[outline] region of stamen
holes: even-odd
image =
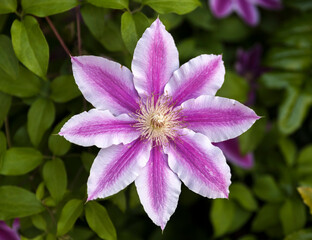
[[[174,108],[174,104],[172,104],[172,99],[167,96],[163,95],[158,98],[156,104],[154,96],[153,96],[144,103],[141,100],[140,105],[140,109],[133,117],[138,121],[133,126],[141,131],[141,137],[154,142],[158,145],[167,145],[170,140],[174,140],[175,137],[177,137],[177,130],[184,128],[183,123],[180,112],[183,109],[179,108]]]

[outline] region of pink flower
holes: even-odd
[[[18,233],[18,230],[20,226],[19,219],[15,219],[13,222],[12,227],[11,229],[4,221],[0,221],[0,239],[3,240],[20,240],[20,237]]]
[[[211,142],[218,142],[236,137],[248,129],[259,118],[252,110],[236,101],[214,96],[223,83],[225,71],[221,56],[211,55],[200,55],[179,68],[178,52],[173,39],[158,18],[145,32],[136,47],[132,64],[132,72],[127,68],[104,58],[92,56],[72,57],[74,78],[84,97],[96,108],[72,117],[62,128],[60,134],[70,141],[83,146],[95,145],[101,149],[92,166],[88,182],[88,200],[107,197],[120,191],[134,181],[142,204],[149,217],[163,229],[176,208],[181,188],[181,181],[194,192],[209,198],[228,198],[230,181],[230,170],[220,149],[212,145]]]
[[[233,12],[236,12],[248,25],[254,26],[258,24],[259,20],[259,13],[256,6],[260,6],[265,8],[270,9],[276,10],[281,9],[281,4],[280,0],[209,0],[210,7],[212,12],[216,17],[221,18],[225,17],[229,15]]]

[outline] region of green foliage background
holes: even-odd
[[[188,0],[0,0],[0,192],[0,219],[11,225],[14,218],[20,218],[22,239],[73,239],[77,240],[112,239],[136,240],[143,239],[237,239],[241,240],[274,239],[296,240],[301,239],[312,239],[311,216],[297,191],[298,186],[312,187],[312,123],[311,119],[312,85],[312,0],[285,0],[283,10],[279,12],[261,11],[261,24],[255,28],[248,27],[235,15],[222,19],[214,19],[205,1]],[[258,114],[264,116],[246,133],[240,137],[241,150],[245,152],[254,151],[256,161],[253,170],[243,170],[232,165],[232,182],[229,200],[212,200],[198,196],[183,187],[178,207],[163,233],[148,218],[140,204],[133,185],[112,197],[99,201],[86,202],[86,182],[92,162],[98,152],[97,148],[84,148],[71,144],[56,134],[64,123],[73,115],[92,107],[83,99],[72,78],[70,59],[57,40],[47,21],[48,15],[73,55],[86,54],[108,57],[130,68],[133,51],[140,36],[157,16],[161,19],[175,39],[182,63],[202,53],[222,54],[227,71],[225,83],[219,94],[242,102],[246,100],[249,88],[248,83],[234,72],[235,53],[239,47],[248,48],[255,43],[261,43],[264,47],[263,65],[271,69],[258,80],[257,102],[254,107]],[[81,49],[79,38],[78,26],[81,27]]]

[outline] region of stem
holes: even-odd
[[[81,34],[80,19],[80,6],[79,6],[77,7],[76,8],[76,18],[77,30],[78,46],[78,53],[80,57],[81,54]]]
[[[45,17],[46,20],[50,26],[55,35],[59,41],[61,45],[65,51],[69,56],[70,57],[71,57],[71,53],[70,52],[66,46],[63,40],[56,29],[52,22],[49,18],[50,17]]]
[[[8,117],[6,117],[5,122],[5,129],[7,141],[8,147],[10,148],[12,147],[10,133],[9,126]]]

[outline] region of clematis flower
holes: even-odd
[[[20,226],[19,221],[19,219],[15,219],[13,222],[12,227],[11,229],[4,221],[0,221],[0,239],[3,240],[20,240],[20,237],[18,233],[18,230]]]
[[[233,12],[236,12],[248,25],[254,26],[259,23],[259,13],[256,6],[260,6],[268,9],[277,10],[281,9],[282,6],[280,0],[209,0],[210,8],[212,12],[216,17],[221,18],[225,17],[229,15]]]
[[[261,66],[261,62],[262,48],[260,44],[256,44],[256,45],[246,51],[242,49],[238,49],[237,54],[237,60],[235,66],[236,71],[240,76],[244,77],[249,84],[250,88],[247,102],[245,103],[248,107],[254,104],[256,97],[256,90],[258,86],[256,80],[267,70]],[[246,154],[242,154],[239,144],[238,138],[234,138],[223,142],[214,143],[214,145],[220,148],[223,152],[228,160],[234,164],[243,168],[248,169],[252,168],[254,164],[254,157],[252,152]]]
[[[214,198],[227,198],[229,193],[230,177],[230,170],[220,149],[210,143],[217,142],[236,137],[248,129],[259,118],[254,111],[236,101],[214,96],[223,83],[225,71],[221,56],[211,55],[200,55],[179,67],[178,52],[173,39],[158,18],[145,32],[138,42],[133,56],[132,71],[117,63],[100,57],[88,56],[72,57],[73,72],[76,83],[84,96],[95,108],[72,117],[63,127],[59,133],[71,142],[84,146],[95,146],[102,148],[93,163],[88,181],[88,200],[107,197],[118,192],[134,181],[141,202],[145,210],[154,223],[164,229],[167,222],[176,209],[181,189],[181,181],[191,190],[205,197]]]

